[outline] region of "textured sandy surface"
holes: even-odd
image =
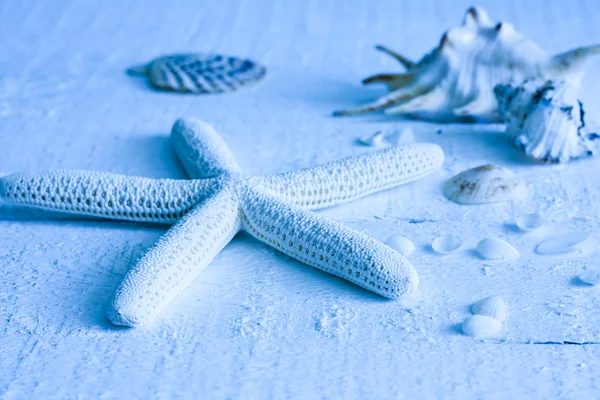
[[[585,266],[596,266],[600,204],[600,158],[559,166],[536,165],[523,158],[496,126],[436,125],[381,116],[331,119],[330,111],[362,104],[383,93],[383,88],[361,88],[360,79],[373,73],[401,69],[390,59],[372,49],[375,43],[387,44],[416,59],[438,42],[442,30],[459,22],[469,1],[378,2],[290,1],[220,1],[201,2],[132,2],[4,1],[0,5],[0,171],[78,168],[155,177],[185,177],[166,139],[176,117],[197,116],[217,126],[245,171],[256,173],[281,172],[314,165],[364,151],[354,140],[380,129],[412,128],[417,141],[432,141],[444,147],[447,159],[443,170],[426,179],[320,213],[382,240],[400,232],[414,240],[418,250],[408,258],[418,270],[422,284],[417,298],[402,302],[386,300],[339,279],[300,264],[245,235],[239,235],[151,326],[134,330],[115,329],[104,315],[113,291],[133,262],[166,231],[164,226],[88,220],[0,205],[0,392],[2,398],[315,398],[594,398],[599,394],[600,342],[600,292],[574,279]],[[266,80],[256,88],[218,96],[177,95],[152,91],[143,80],[126,76],[123,70],[164,53],[190,50],[214,50],[254,58],[270,67]],[[600,8],[594,1],[481,2],[494,20],[506,19],[550,51],[558,51],[599,41]],[[529,183],[530,195],[520,203],[468,208],[447,202],[441,192],[442,182],[459,171],[489,162],[500,163],[518,172]],[[472,302],[493,293],[505,297],[510,313],[501,333],[495,339],[477,340],[460,334],[459,326]],[[573,255],[540,257],[532,251],[539,242],[557,232],[590,231],[593,238]],[[473,250],[478,240],[495,235],[513,244],[522,254],[517,262],[497,263],[481,261]],[[582,96],[592,115],[600,104],[600,59],[589,65]],[[464,238],[464,248],[444,258],[433,254],[427,245],[438,235],[450,231]],[[517,215],[535,210],[543,211],[550,221],[540,231],[522,235],[512,224]]]

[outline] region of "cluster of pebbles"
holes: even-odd
[[[541,254],[565,254],[573,251],[590,237],[588,232],[572,232],[551,237],[538,244],[535,249],[536,253]],[[520,257],[519,251],[505,240],[493,237],[482,239],[477,245],[476,249],[478,253],[483,259],[500,261],[503,260],[514,260]],[[430,245],[432,250],[441,255],[447,255],[454,252],[463,246],[463,239],[453,234],[444,234],[434,239]],[[392,235],[387,239],[386,244],[404,256],[410,255],[415,249],[414,243],[409,239],[400,235]],[[535,212],[531,214],[526,214],[518,218],[515,224],[523,231],[530,231],[538,228],[542,226],[544,222],[543,217]]]
[[[508,169],[494,165],[485,165],[464,171],[448,180],[444,186],[444,194],[450,200],[459,204],[473,205],[504,202],[522,199],[527,196],[527,187],[520,177]],[[507,308],[504,299],[499,296],[490,296],[477,301],[471,308],[472,314],[463,321],[462,330],[465,335],[476,337],[486,337],[493,336],[501,330],[507,314]],[[589,238],[589,232],[571,232],[553,236],[542,241],[535,248],[536,253],[545,255],[570,253]],[[494,261],[510,261],[519,258],[519,251],[505,240],[493,236],[480,241],[475,248],[481,258]],[[429,246],[437,254],[444,256],[454,252],[463,246],[463,239],[454,234],[445,234],[435,238]],[[532,232],[542,227],[546,222],[544,216],[537,212],[520,215],[513,223],[523,232]],[[386,244],[404,256],[409,256],[415,249],[414,243],[409,239],[400,235],[394,235],[388,238]],[[600,284],[600,270],[588,269],[579,276],[579,280],[585,284],[594,285]]]

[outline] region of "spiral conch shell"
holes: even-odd
[[[504,22],[494,25],[484,10],[478,7],[468,8],[461,26],[450,29],[442,37],[439,45],[416,63],[382,46],[376,47],[398,60],[408,70],[402,74],[381,74],[364,79],[363,84],[379,82],[388,85],[390,93],[367,105],[351,110],[333,112],[337,116],[363,114],[383,110],[388,114],[404,114],[430,119],[450,121],[501,121],[497,110],[498,106],[493,90],[496,85],[502,83],[519,83],[529,79],[562,79],[578,87],[583,71],[583,64],[591,56],[600,53],[600,45],[579,48],[552,56],[514,29],[512,25]]]
[[[513,136],[516,145],[522,148],[526,155],[543,162],[554,163],[564,163],[576,158],[594,155],[600,148],[600,132],[597,125],[587,121],[582,102],[578,98],[578,91],[576,87],[564,81],[554,81],[550,80],[545,82],[533,81],[527,81],[519,85],[501,84],[496,86],[495,91],[499,104],[499,111],[507,123],[506,132]]]

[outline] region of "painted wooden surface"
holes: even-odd
[[[597,265],[600,204],[600,160],[590,159],[563,166],[537,165],[522,157],[495,125],[438,125],[376,115],[360,118],[332,119],[330,111],[357,105],[383,94],[383,87],[361,88],[360,79],[375,72],[401,70],[393,60],[372,49],[381,42],[416,58],[433,48],[444,30],[460,22],[468,1],[218,1],[151,2],[1,1],[0,15],[0,172],[57,168],[89,169],[146,176],[181,178],[185,176],[166,139],[172,123],[181,115],[201,118],[218,127],[242,166],[249,172],[278,172],[314,165],[364,151],[354,140],[379,130],[413,129],[415,140],[441,144],[448,158],[443,169],[427,179],[320,213],[382,240],[397,232],[413,239],[418,249],[410,258],[423,282],[416,298],[399,302],[386,300],[340,280],[305,266],[244,235],[239,235],[151,326],[133,330],[113,328],[103,314],[115,288],[134,261],[167,230],[164,226],[88,220],[0,204],[0,397],[5,398],[313,398],[537,398],[596,398],[599,392],[600,292],[575,279],[584,268]],[[142,79],[127,76],[124,69],[163,54],[190,50],[215,51],[250,57],[269,66],[268,78],[256,88],[218,96],[178,95],[153,91]],[[507,20],[546,49],[558,52],[599,41],[600,6],[594,1],[480,1],[494,20]],[[447,202],[441,193],[442,182],[460,170],[491,162],[515,169],[528,183],[530,195],[519,203],[468,208]],[[473,301],[496,293],[506,298],[510,314],[502,332],[495,339],[479,340],[461,335],[460,325]],[[590,231],[593,238],[572,255],[542,257],[532,251],[541,240],[558,232]],[[522,254],[517,262],[493,263],[479,259],[473,249],[479,240],[494,235],[511,242]],[[591,115],[598,112],[600,60],[589,65],[582,96]],[[451,231],[466,240],[462,249],[444,258],[433,254],[428,245],[437,235]],[[512,225],[518,214],[539,210],[548,217],[548,225],[533,233],[522,234]]]

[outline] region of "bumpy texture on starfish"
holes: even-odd
[[[357,231],[318,216],[308,211],[338,204],[420,178],[436,170],[442,165],[444,156],[440,147],[432,144],[419,144],[403,147],[395,147],[330,163],[313,168],[270,176],[243,174],[224,142],[211,126],[198,120],[181,119],[174,124],[171,135],[173,148],[192,179],[188,180],[150,179],[112,174],[71,170],[61,170],[34,174],[21,173],[0,178],[0,198],[13,203],[67,212],[124,220],[175,224],[131,269],[117,289],[107,313],[110,320],[117,325],[135,326],[148,322],[210,262],[238,231],[243,230],[297,260],[343,278],[386,297],[395,298],[414,292],[419,282],[417,272],[402,256],[387,246]]]

